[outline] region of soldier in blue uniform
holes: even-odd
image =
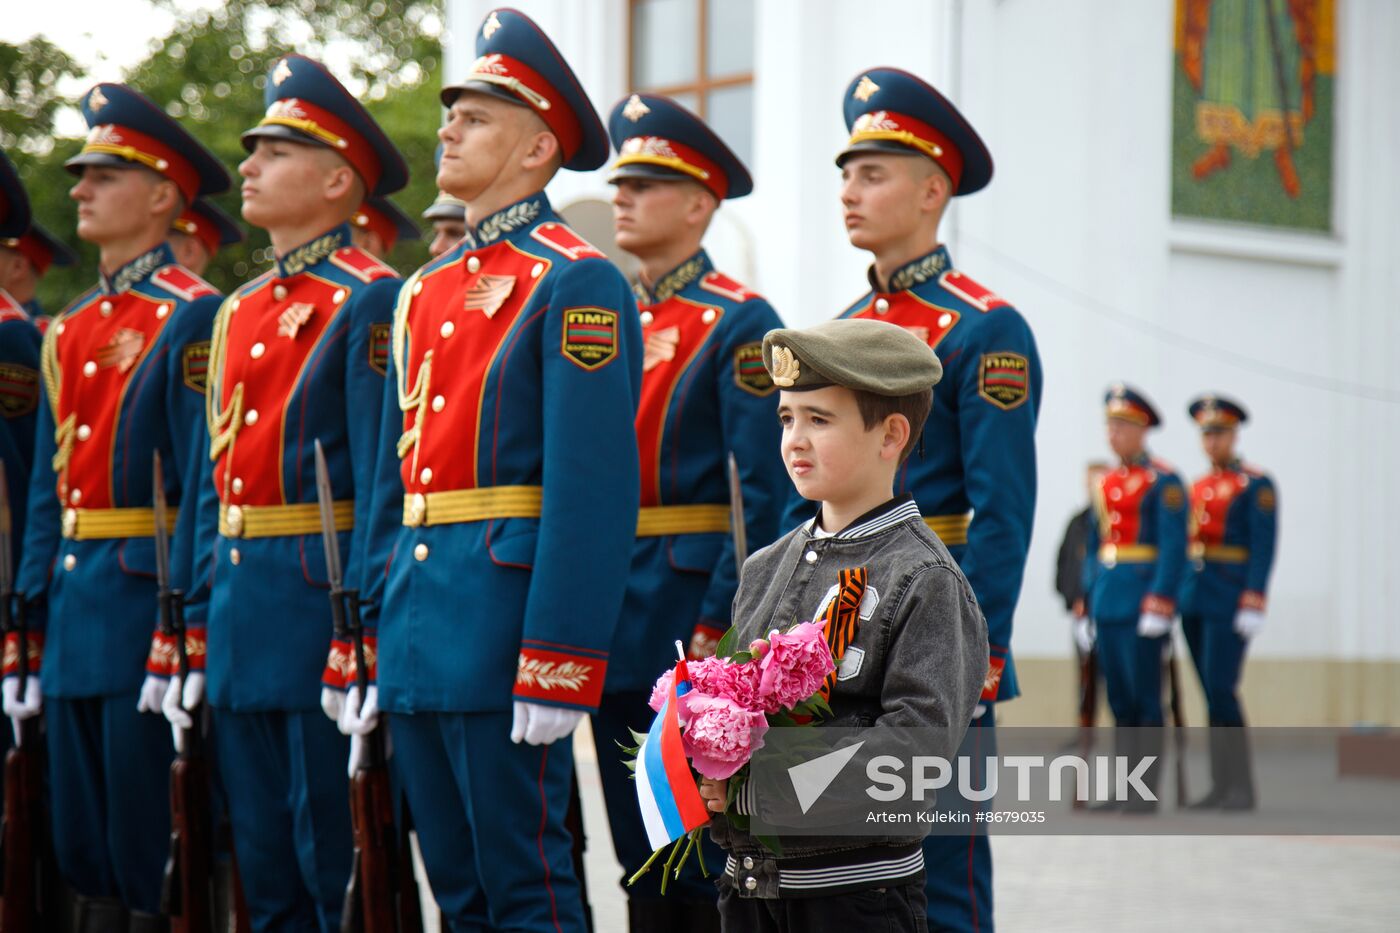
[[[1083,616],[1085,600],[1092,611],[1092,624],[1109,703],[1117,728],[1118,753],[1131,759],[1153,755],[1157,763],[1147,770],[1144,782],[1155,792],[1160,775],[1162,710],[1162,669],[1170,648],[1170,634],[1176,610],[1176,597],[1185,561],[1187,516],[1185,488],[1172,466],[1151,457],[1146,448],[1146,433],[1161,423],[1157,411],[1142,392],[1121,384],[1111,387],[1105,397],[1108,444],[1121,462],[1102,476],[1093,492],[1094,521],[1090,523],[1086,545],[1084,597],[1075,614]],[[1099,809],[1156,810],[1156,800],[1111,801]]]
[[[1036,485],[1035,427],[1041,398],[1042,371],[1033,334],[1019,311],[954,267],[937,229],[951,198],[980,191],[991,179],[994,164],[981,138],[953,104],[921,79],[894,68],[875,68],[859,74],[846,89],[842,110],[851,138],[836,160],[842,172],[841,201],[849,242],[873,254],[868,290],[840,316],[885,320],[905,327],[927,341],[943,363],[945,376],[936,394],[921,446],[896,476],[896,492],[913,494],[929,527],[942,539],[970,582],[987,619],[991,658],[983,693],[960,752],[979,760],[995,751],[995,704],[1020,695],[1009,645],[1032,527]],[[930,928],[952,930],[993,929],[991,855],[987,837],[935,835],[924,842]],[[810,516],[810,508],[790,510],[787,528]]]
[[[38,301],[36,294],[38,284],[51,266],[67,267],[77,262],[77,255],[68,245],[31,219],[21,229],[10,223],[11,232],[0,237],[0,289],[8,293],[13,303],[19,304],[42,331],[46,326],[48,319]],[[22,185],[11,165],[8,170],[13,178],[12,185]],[[20,217],[12,208],[11,221]],[[25,195],[21,186],[18,194]]]
[[[575,76],[543,31],[521,13],[503,8],[489,13],[477,33],[477,61],[441,95],[448,112],[438,184],[468,205],[466,240],[415,273],[403,286],[394,319],[393,350],[375,495],[366,627],[378,626],[378,701],[390,715],[397,768],[416,822],[429,881],[453,929],[581,930],[584,922],[564,819],[572,773],[571,731],[599,704],[638,525],[638,457],[633,420],[641,384],[641,337],[635,303],[622,273],[555,215],[542,189],[559,168],[593,170],[607,159],[608,137]]]
[[[738,581],[728,502],[727,456],[733,452],[740,474],[748,545],[755,550],[772,542],[791,487],[782,464],[774,385],[762,362],[762,336],[783,323],[764,298],[715,269],[700,242],[722,200],[748,195],[753,185],[744,165],[704,122],[669,98],[637,93],[614,106],[608,128],[619,154],[611,174],[617,245],[641,260],[640,280],[635,286],[644,342],[641,400],[636,422],[640,458],[641,512],[625,601],[614,637],[607,684],[593,728],[614,846],[627,879],[651,856],[630,776],[615,755],[616,743],[632,744],[628,728],[645,729],[650,687],[673,659],[677,639],[688,645],[691,657],[709,656],[727,627]],[[631,930],[719,929],[715,887],[695,867],[663,898],[657,880],[645,879],[627,890]],[[712,862],[720,863],[720,851],[714,846]]]
[[[384,262],[400,240],[417,240],[421,238],[419,227],[406,213],[387,197],[370,197],[365,200],[351,217],[352,233],[356,246]]]
[[[12,520],[10,532],[14,566],[20,563],[29,479],[32,462],[39,393],[39,368],[41,336],[20,296],[13,293],[0,280],[0,455],[3,459]],[[32,269],[29,259],[19,251],[19,243],[33,232],[27,194],[12,163],[0,151],[0,244],[16,244],[0,247],[0,263],[19,262]],[[8,747],[10,730],[4,730],[0,748]]]
[[[217,160],[149,99],[121,84],[98,84],[83,97],[82,109],[91,131],[80,153],[66,164],[79,179],[71,193],[78,206],[78,235],[99,247],[101,280],[53,321],[41,350],[41,393],[23,558],[17,586],[32,605],[31,619],[40,629],[27,662],[42,675],[29,681],[30,696],[17,697],[6,679],[6,713],[22,719],[46,708],[54,844],[61,874],[83,899],[84,929],[122,929],[129,909],[131,930],[164,929],[157,910],[168,844],[170,739],[164,720],[138,711],[159,711],[159,696],[142,690],[142,668],[157,615],[151,478],[153,450],[161,451],[172,518],[172,584],[187,588],[195,513],[193,492],[207,445],[201,440],[204,398],[198,378],[219,296],[209,285],[175,263],[166,239],[171,222],[194,198],[225,190],[229,177]]]
[[[244,241],[244,233],[232,217],[211,200],[199,199],[173,223],[170,233],[170,243],[178,262],[198,275],[203,275],[221,247],[235,244]]]
[[[408,180],[402,158],[366,111],[321,64],[299,55],[286,55],[269,72],[264,119],[242,136],[249,156],[241,165],[244,220],[269,232],[276,266],[231,293],[216,317],[208,357],[207,470],[201,491],[198,588],[190,604],[207,606],[207,628],[191,626],[190,639],[207,645],[207,677],[216,755],[253,930],[338,929],[353,847],[345,766],[360,713],[373,714],[374,696],[344,695],[354,676],[349,644],[334,640],[315,484],[314,443],[320,439],[329,465],[347,580],[358,579],[359,533],[368,526],[369,490],[377,450],[392,309],[400,279],[391,269],[352,244],[351,218],[366,196],[397,190]],[[205,673],[196,670],[185,687],[172,675],[164,706],[173,724],[186,725],[203,692]],[[148,667],[153,677],[169,676],[169,648],[156,639]],[[323,706],[340,722],[340,730],[317,709]]]
[[[1212,787],[1206,796],[1192,805],[1196,809],[1251,810],[1255,802],[1250,753],[1238,688],[1248,643],[1264,627],[1267,587],[1275,555],[1277,528],[1277,491],[1271,476],[1241,461],[1235,450],[1238,428],[1249,420],[1247,411],[1239,402],[1217,395],[1204,395],[1191,402],[1188,412],[1201,429],[1203,447],[1212,469],[1194,483],[1190,490],[1189,562],[1181,594],[1182,627],[1207,700],[1210,731]]]

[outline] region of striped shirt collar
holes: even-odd
[[[906,493],[895,497],[859,517],[845,528],[830,537],[840,540],[855,539],[869,537],[910,519],[919,520],[921,516],[918,506],[911,494]],[[817,514],[810,522],[807,528],[809,534],[814,534],[821,517],[820,508]]]

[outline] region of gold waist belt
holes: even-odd
[[[321,534],[320,507],[317,503],[294,503],[296,504],[261,506],[220,505],[219,518],[219,533],[225,537],[246,539]],[[354,500],[345,500],[332,503],[336,531],[351,531],[354,526]]]
[[[947,546],[966,545],[968,540],[968,531],[971,520],[971,513],[931,516],[924,516],[924,522],[940,539]]]
[[[117,539],[139,537],[152,537],[155,533],[155,518],[153,509],[136,507],[92,509],[70,508],[64,511],[62,521],[62,537],[75,540]],[[167,530],[173,534],[177,516],[176,511],[170,509],[167,513]]]
[[[541,516],[542,500],[542,486],[494,486],[432,493],[417,493],[404,496],[402,525],[409,527],[429,526],[507,518],[537,518]]]
[[[728,533],[730,526],[730,506],[718,504],[689,504],[665,506],[645,507],[640,508],[636,533],[638,537],[651,537],[671,535],[715,532]]]
[[[1152,545],[1125,545],[1105,544],[1100,547],[1098,554],[1100,562],[1108,568],[1120,563],[1149,563],[1157,560],[1159,552],[1157,547]]]
[[[1218,545],[1209,545],[1199,542],[1193,542],[1189,548],[1189,557],[1195,560],[1232,564],[1242,564],[1247,562],[1249,558],[1249,549],[1242,546]]]

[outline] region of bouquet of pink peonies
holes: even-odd
[[[822,625],[803,621],[782,632],[775,630],[765,639],[757,639],[741,650],[734,650],[734,628],[721,639],[714,656],[688,663],[689,685],[677,698],[682,747],[693,771],[706,778],[729,781],[727,818],[747,826],[747,818],[733,812],[732,804],[747,777],[747,763],[762,746],[769,728],[803,726],[831,712],[821,688],[836,666]],[[668,876],[677,875],[691,849],[697,849],[699,829],[679,838],[666,865]],[[650,696],[650,708],[660,714],[673,690],[674,668],[660,676]],[[626,765],[635,772],[636,760],[647,735],[633,731],[638,746],[624,749],[629,755]],[[662,845],[630,880],[629,885],[647,871],[666,847]],[[683,843],[687,843],[679,864],[672,866]],[[767,844],[776,851],[776,840],[763,840]]]

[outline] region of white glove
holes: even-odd
[[[345,692],[328,686],[323,686],[321,693],[321,708],[328,718],[338,725],[344,709]]]
[[[205,674],[201,672],[190,672],[187,683],[183,683],[179,676],[170,677],[169,685],[162,702],[162,712],[171,724],[177,736],[177,750],[180,745],[178,738],[180,731],[191,729],[194,724],[192,713],[202,701],[205,687]]]
[[[567,709],[520,701],[513,701],[513,723],[510,735],[511,741],[518,744],[523,740],[530,745],[548,745],[571,734],[586,714],[581,710]]]
[[[1076,618],[1073,622],[1072,631],[1074,640],[1081,654],[1089,654],[1093,649],[1096,637],[1096,628],[1092,619],[1087,616]]]
[[[348,759],[347,776],[353,779],[357,771],[369,765],[369,751],[370,747],[368,735],[351,734],[350,754]],[[382,728],[384,739],[386,761],[393,753],[392,734],[385,723]]]
[[[162,704],[169,685],[169,678],[147,674],[140,689],[137,707],[138,711],[158,714],[162,714]]]
[[[377,686],[372,684],[367,687],[363,704],[360,699],[360,689],[358,685],[351,686],[345,694],[342,712],[338,721],[338,726],[342,734],[362,737],[368,735],[377,725],[379,714],[377,702]]]
[[[16,746],[21,744],[21,723],[39,714],[42,708],[42,692],[40,687],[39,678],[36,674],[31,674],[27,677],[24,698],[19,698],[18,677],[6,677],[0,690],[3,694],[3,712],[11,718]]]
[[[1168,634],[1172,627],[1172,618],[1158,613],[1144,612],[1140,617],[1137,628],[1137,635],[1146,638],[1157,638]]]
[[[984,703],[979,703],[974,708],[971,718],[973,720],[980,719],[986,712],[988,707]]]
[[[1257,609],[1247,608],[1242,608],[1237,611],[1234,622],[1234,630],[1241,637],[1247,640],[1257,635],[1263,627],[1265,622],[1265,616],[1263,612]]]

